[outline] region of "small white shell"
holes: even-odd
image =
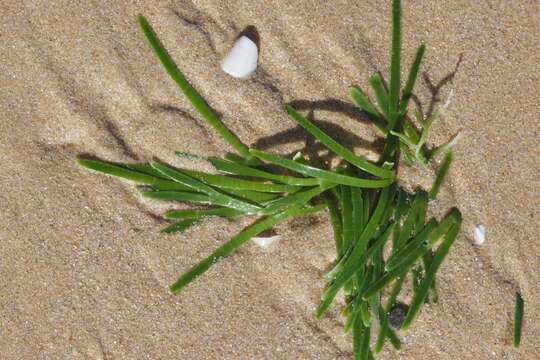
[[[276,236],[262,237],[253,237],[251,240],[256,244],[261,247],[266,249],[267,248],[274,243],[279,241],[282,239],[282,235],[274,235]]]
[[[224,59],[221,65],[223,71],[228,74],[236,78],[245,78],[252,74],[257,69],[258,53],[258,49],[256,44],[246,36],[241,36],[235,43]]]
[[[454,94],[454,89],[451,89],[449,93],[448,97],[446,101],[442,107],[442,108],[445,112],[448,108],[453,98]]]
[[[486,232],[485,227],[482,225],[477,225],[474,227],[473,234],[473,243],[476,245],[481,245],[483,244],[485,240]]]

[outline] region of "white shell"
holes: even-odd
[[[451,89],[449,93],[448,97],[446,101],[442,107],[442,108],[445,112],[448,108],[453,98],[454,94],[454,89]]]
[[[245,78],[252,74],[257,69],[258,53],[258,49],[255,43],[246,36],[241,36],[235,43],[223,61],[221,67],[224,72],[236,78]]]
[[[253,236],[252,241],[259,246],[266,249],[267,248],[274,243],[277,242],[282,239],[282,235],[274,235],[276,236],[262,237],[254,237]]]
[[[477,225],[474,227],[473,234],[473,243],[476,245],[481,245],[483,244],[485,240],[486,232],[485,227],[482,225]]]

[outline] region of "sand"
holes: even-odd
[[[222,115],[225,123],[247,143],[282,153],[301,149],[308,137],[287,118],[281,106],[291,101],[303,111],[314,109],[314,116],[331,134],[360,153],[369,152],[378,136],[373,127],[359,121],[347,97],[347,87],[355,83],[366,88],[369,76],[376,71],[387,73],[390,33],[389,2],[375,1],[126,1],[3,1],[0,5],[0,114],[0,187],[0,359],[351,359],[351,340],[341,332],[343,322],[336,307],[320,322],[312,317],[324,284],[321,277],[333,259],[333,241],[327,214],[289,221],[276,229],[284,238],[277,247],[264,251],[251,242],[175,297],[166,288],[177,276],[248,223],[212,219],[182,235],[160,236],[162,210],[172,207],[138,198],[131,184],[80,169],[75,163],[76,155],[89,154],[113,161],[144,161],[156,157],[176,165],[205,168],[174,156],[175,150],[220,156],[228,147],[189,107],[149,50],[134,19],[139,12],[145,14],[187,77]],[[449,178],[432,210],[440,215],[455,204],[464,214],[464,228],[439,275],[440,303],[425,308],[410,332],[402,335],[404,349],[398,354],[386,348],[380,359],[540,359],[540,250],[539,233],[540,173],[538,137],[540,82],[539,3],[535,1],[417,1],[403,1],[404,65],[408,67],[417,45],[423,40],[429,45],[417,96],[426,112],[434,100],[439,107],[453,88],[454,95],[446,116],[434,127],[431,142],[438,145],[460,130],[463,134]],[[260,61],[256,76],[243,82],[222,74],[218,64],[238,34],[248,26],[254,26],[260,36]],[[515,289],[520,289],[525,300],[525,321],[522,347],[515,351],[510,344]],[[412,169],[401,173],[404,183],[430,185],[431,171]],[[484,224],[488,236],[482,248],[471,245],[473,224]]]

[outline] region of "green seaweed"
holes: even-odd
[[[230,256],[251,238],[292,217],[309,215],[327,209],[332,226],[336,250],[336,265],[327,275],[328,285],[323,294],[315,316],[321,318],[341,290],[345,295],[345,332],[352,331],[354,358],[368,360],[383,349],[386,339],[398,351],[402,344],[388,323],[388,314],[396,304],[408,275],[412,276],[414,293],[402,330],[407,330],[429,297],[436,299],[436,275],[454,243],[461,226],[461,215],[456,208],[438,223],[434,218],[426,222],[428,199],[435,198],[452,160],[451,148],[458,137],[429,151],[427,144],[430,128],[440,112],[436,111],[424,120],[415,108],[412,112],[417,123],[413,124],[407,112],[426,47],[420,44],[404,86],[401,90],[401,4],[399,0],[392,0],[392,37],[389,86],[387,90],[382,74],[375,74],[369,80],[377,105],[358,87],[348,89],[351,99],[386,137],[379,163],[371,162],[343,146],[290,106],[285,107],[289,117],[341,160],[340,166],[327,169],[314,166],[308,157],[300,153],[290,158],[250,148],[221,121],[208,104],[188,81],[163,46],[151,26],[142,15],[137,19],[148,42],[164,68],[196,111],[237,153],[227,153],[220,157],[206,157],[178,151],[178,157],[210,162],[219,173],[209,173],[188,169],[182,169],[156,162],[137,164],[117,164],[99,160],[77,159],[79,165],[88,169],[143,185],[140,196],[154,200],[209,205],[209,208],[169,210],[162,216],[177,221],[160,231],[169,234],[183,232],[205,218],[214,216],[233,219],[245,216],[257,217],[251,224],[181,275],[169,288],[172,293],[179,292],[225,257]],[[396,174],[401,154],[407,163],[425,165],[446,151],[429,194],[420,188],[412,195],[397,184]],[[514,346],[519,346],[523,305],[522,297],[517,293],[514,338]],[[379,330],[373,349],[369,343],[377,322]],[[388,245],[391,249],[389,257],[383,256]],[[383,294],[390,291],[385,303]]]
[[[143,16],[139,16],[138,20],[141,28],[144,33],[146,38],[165,69],[169,75],[176,83],[182,92],[201,116],[235,149],[244,157],[250,157],[247,146],[232,132],[225,126],[206,102],[200,95],[191,85],[186,79],[182,73],[177,67],[174,61],[163,46],[152,28]]]
[[[513,331],[513,345],[516,349],[520,346],[521,342],[522,327],[523,319],[524,305],[524,301],[520,293],[516,291],[515,300],[514,326]]]
[[[443,182],[449,169],[453,159],[453,154],[450,150],[445,156],[436,174],[436,177],[429,194],[430,199],[435,199],[437,195],[441,185]]]
[[[313,207],[303,208],[294,207],[282,212],[271,215],[256,222],[239,233],[224,244],[212,252],[213,253],[186,272],[173,284],[169,287],[170,293],[177,293],[190,283],[196,278],[201,275],[223,258],[230,255],[238,248],[253,237],[283,221],[292,216],[302,216],[312,214],[323,209],[323,206],[317,206]]]

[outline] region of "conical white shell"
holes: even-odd
[[[235,43],[222,62],[222,70],[228,74],[236,78],[245,78],[252,74],[257,69],[258,53],[258,49],[255,43],[246,36],[241,36]]]

